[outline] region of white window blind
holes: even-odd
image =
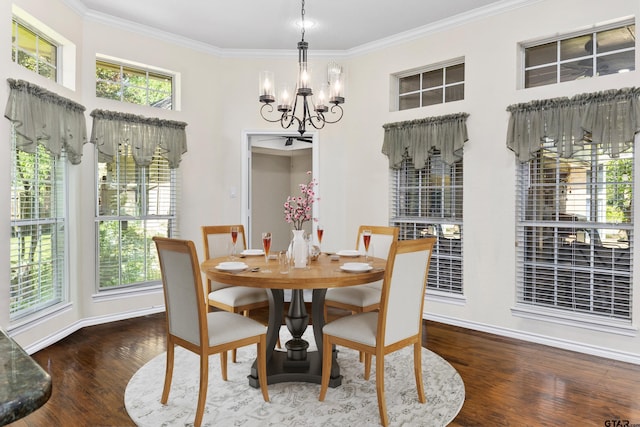
[[[169,168],[168,161],[161,156],[162,149],[158,147],[150,165],[145,167],[136,165],[133,158],[131,145],[120,143],[119,152],[112,162],[99,162],[97,168],[98,174],[96,231],[98,236],[98,263],[97,270],[99,289],[104,290],[161,280],[155,247],[151,239],[155,236],[170,237],[175,234],[176,222],[176,170]]]
[[[463,174],[462,159],[449,166],[442,161],[439,155],[432,155],[423,169],[416,170],[411,160],[406,157],[399,169],[390,169],[391,177],[391,225],[400,227],[399,239],[403,240],[431,236],[438,237],[431,260],[427,288],[453,294],[463,294],[462,271],[463,218],[462,214]]]
[[[16,149],[16,134],[12,131],[11,203],[10,272],[10,318],[13,320],[39,311],[62,301],[64,296],[65,270],[65,218],[66,214],[65,185],[66,156],[54,157],[39,143],[35,153],[29,153]]]
[[[517,193],[518,212],[517,225],[517,303],[609,318],[630,320],[632,295],[633,223],[632,205],[633,187],[633,151],[627,152],[615,159],[603,154],[602,150],[592,145],[585,145],[584,149],[567,159],[559,158],[552,144],[548,144],[532,161],[521,164],[518,170]]]

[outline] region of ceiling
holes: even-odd
[[[229,50],[293,50],[300,38],[301,0],[254,0],[250,1],[208,0],[65,0],[65,2],[88,17],[99,20],[118,23],[145,31],[155,31],[214,48]],[[387,39],[410,32],[420,31],[433,26],[442,26],[533,1],[527,0],[305,0],[305,22],[314,24],[305,31],[305,39],[309,44],[310,50],[348,51],[370,44],[381,43]]]

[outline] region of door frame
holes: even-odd
[[[252,169],[251,148],[251,142],[253,138],[263,136],[267,137],[286,136],[296,137],[300,135],[297,131],[283,130],[279,131],[269,130],[243,130],[241,137],[241,157],[242,161],[241,170],[241,223],[245,228],[245,233],[247,237],[247,246],[252,248],[250,239],[251,233],[251,215],[252,215],[250,203],[251,199],[251,173]],[[319,171],[319,133],[315,131],[309,131],[304,134],[312,138],[312,177],[319,183],[320,182]],[[318,204],[314,203],[312,207],[313,218],[318,218]],[[316,184],[316,197],[320,197],[321,188],[319,184]],[[315,233],[315,222],[312,220],[312,225],[313,233]]]

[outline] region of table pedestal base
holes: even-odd
[[[300,362],[292,361],[288,360],[286,352],[280,351],[274,351],[271,359],[267,364],[267,384],[273,384],[287,382],[306,382],[320,384],[322,373],[322,361],[320,355],[317,351],[308,352],[306,361]],[[249,376],[248,374],[249,385],[255,388],[259,388],[259,381],[255,361]],[[329,382],[329,387],[333,388],[341,385],[342,377],[338,372],[337,376],[331,376]],[[337,352],[334,350],[332,366],[337,366],[336,357]]]
[[[312,300],[312,317],[314,337],[318,351],[307,351],[309,343],[301,338],[307,326],[308,318],[304,302],[302,290],[293,290],[289,312],[284,320],[293,338],[286,343],[287,351],[277,351],[275,347],[282,321],[282,315],[284,304],[284,291],[277,289],[273,289],[268,291],[269,299],[269,322],[267,334],[267,384],[272,384],[284,382],[307,382],[320,384],[322,375],[322,328],[324,324],[323,306],[326,289],[314,289]],[[332,351],[332,365],[329,386],[334,387],[341,385],[342,378],[337,360],[337,349]],[[250,387],[259,388],[258,374],[255,361],[248,377]]]

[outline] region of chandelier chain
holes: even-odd
[[[302,0],[301,17],[301,23],[302,31],[301,29],[302,35],[302,41],[304,41],[305,31],[305,0]]]

